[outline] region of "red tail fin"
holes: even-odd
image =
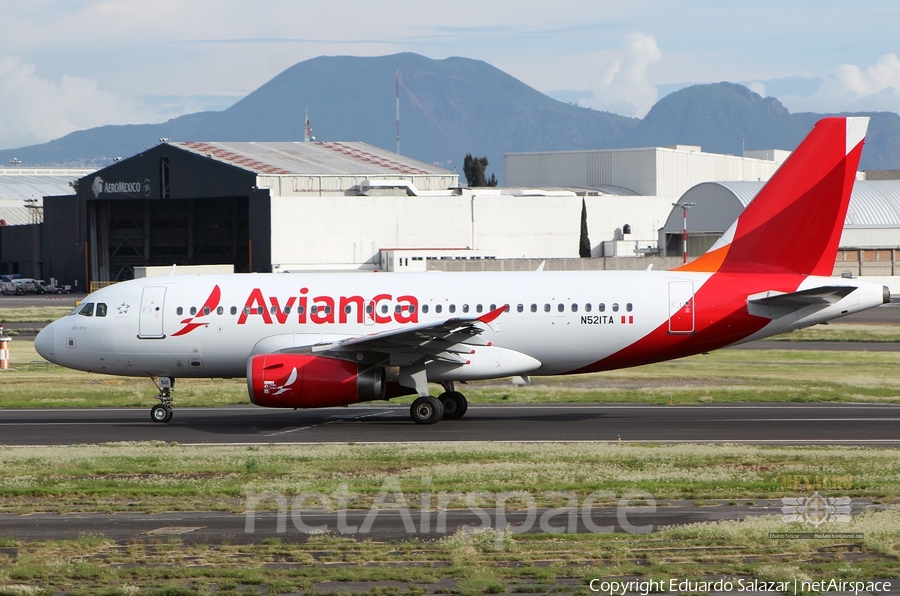
[[[709,251],[693,262],[675,269],[680,271],[729,272],[793,272],[808,275],[830,276],[833,272],[834,261],[842,231],[869,120],[865,117],[841,117],[822,119],[754,198],[731,227]]]

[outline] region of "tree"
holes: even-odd
[[[493,173],[488,180],[485,179],[485,171],[489,163],[487,157],[473,157],[471,154],[467,153],[464,159],[463,170],[467,180],[468,187],[493,187],[497,186],[497,180]]]
[[[591,244],[588,236],[587,213],[585,200],[584,197],[582,201],[581,220],[581,224],[579,246],[579,256],[583,258],[591,258]]]

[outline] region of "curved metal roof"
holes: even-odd
[[[69,195],[75,193],[70,184],[79,178],[94,171],[90,169],[14,169],[0,168],[0,219],[5,220],[7,225],[20,225],[33,223],[34,219],[33,210],[25,206],[27,201],[35,200],[35,207],[41,207],[45,196]]]
[[[900,180],[856,180],[843,227],[878,228],[900,228]],[[687,191],[679,202],[702,201],[703,210],[711,213],[696,213],[700,209],[691,211],[692,217],[702,216],[697,223],[707,231],[724,231],[734,221],[734,198],[740,203],[740,210],[746,207],[764,185],[764,182],[712,182],[699,184]],[[674,207],[666,224],[666,229],[680,229],[682,216],[680,208]]]
[[[765,183],[760,181],[750,181],[746,182],[715,182],[710,184],[718,185],[728,190],[740,201],[741,205],[745,208],[761,189]]]
[[[900,180],[881,180],[877,181],[856,181],[846,219],[845,226],[890,226],[894,227],[900,225]]]

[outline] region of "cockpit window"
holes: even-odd
[[[107,305],[104,303],[97,303],[96,310],[96,316],[99,317],[105,317],[107,314]]]
[[[82,305],[78,313],[80,315],[89,317],[93,316],[94,310],[94,303],[86,303]]]

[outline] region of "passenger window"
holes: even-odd
[[[558,310],[559,312],[563,312],[565,310],[565,306],[563,303],[559,303],[558,306]]]
[[[462,310],[464,313],[468,313],[469,311],[469,305],[467,304],[465,304],[462,306]]]
[[[179,306],[179,307],[176,308],[176,315],[179,316],[183,315],[183,308]]]
[[[544,307],[544,311],[546,312],[550,312],[551,310],[551,306],[549,303],[545,303]]]
[[[197,308],[195,307],[191,307],[189,313],[190,311],[190,315],[193,316],[197,314]]]
[[[612,306],[612,311],[614,312],[618,312],[619,308],[619,307],[618,303],[613,303]]]
[[[532,304],[530,308],[531,312],[533,313],[537,312],[537,306],[536,304]]]
[[[507,313],[511,311],[511,308],[509,304],[506,304],[504,308],[504,312]]]
[[[348,305],[345,305],[344,311],[346,314],[350,314],[352,310],[352,308],[350,304],[346,304]]]
[[[598,307],[599,312],[605,312],[606,306],[605,308],[605,303],[600,303]]]
[[[578,304],[576,303],[572,303],[571,307],[571,311],[573,312],[577,312],[578,310]]]
[[[96,316],[99,317],[105,317],[107,313],[107,305],[104,303],[98,303],[96,309]]]
[[[276,306],[272,305],[270,308],[270,313],[274,315],[275,314],[277,314],[278,310]]]
[[[400,303],[399,305],[398,303],[396,306],[395,304],[395,313],[397,313],[398,314],[402,312]]]
[[[324,308],[326,315],[330,315],[332,310],[331,306],[330,305],[326,305]]]
[[[517,311],[518,313],[522,313],[524,310],[524,305],[522,304],[518,304],[517,307]]]
[[[366,305],[365,309],[366,313],[371,315],[373,312],[373,305],[370,303]]]
[[[442,312],[442,306],[441,304],[437,304],[435,307],[435,312],[439,314]]]
[[[586,303],[584,307],[585,312],[591,312],[592,308],[592,304],[590,303]]]
[[[237,307],[233,306],[230,309],[230,314],[232,315],[236,315],[237,313]]]
[[[318,306],[317,305],[313,305],[311,306],[310,307],[310,314],[317,314],[318,310]]]
[[[203,308],[203,314],[205,315],[209,315],[211,311],[210,308],[211,307],[206,306],[204,307]]]
[[[412,305],[412,304],[408,306],[408,313],[411,314],[415,313],[416,309],[415,305]]]
[[[456,309],[456,305],[454,304],[450,304],[452,305],[449,305],[448,309],[450,313],[455,313]]]
[[[218,306],[216,310],[217,315],[223,315],[224,313],[224,309],[222,306]]]
[[[248,315],[251,314],[251,310],[249,306],[245,306],[244,309],[244,314]]]
[[[381,311],[382,309],[382,314],[387,314],[389,309],[388,310],[388,305],[384,304],[386,305],[382,305]]]
[[[427,314],[429,310],[429,306],[426,304],[422,306],[422,312],[423,314]]]
[[[628,312],[632,312],[633,308],[633,307],[632,303],[627,303],[626,306],[626,311]]]
[[[283,311],[285,315],[286,314],[290,314],[291,310],[291,306],[285,306]]]
[[[302,306],[298,306],[297,313],[298,311],[298,315],[300,315],[304,314],[305,310],[305,307],[301,305]]]
[[[476,312],[478,313],[482,313],[483,309],[482,305],[481,304],[477,304],[476,307]],[[495,310],[495,308],[493,306],[491,310]]]
[[[81,308],[78,314],[89,317],[93,316],[94,307],[94,303],[85,303]]]

